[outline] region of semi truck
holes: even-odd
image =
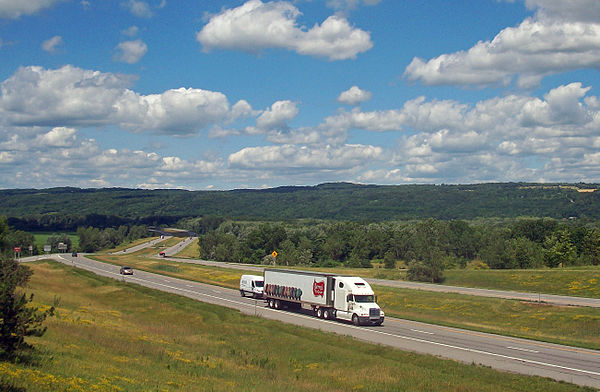
[[[370,285],[363,279],[359,277],[344,276],[328,273],[266,268],[264,272],[264,283],[263,296],[269,307],[276,309],[287,308],[310,308],[317,317],[332,320],[337,319],[350,321],[355,325],[381,325],[384,320],[384,313],[376,302],[376,297]]]

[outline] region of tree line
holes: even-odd
[[[77,233],[79,240],[79,251],[88,253],[95,252],[102,249],[112,248],[124,242],[129,242],[150,236],[146,226],[138,225],[132,227],[124,226],[120,226],[117,228],[111,228],[101,229],[93,227],[80,227],[77,229]]]
[[[600,229],[594,225],[587,225],[550,219],[518,219],[508,223],[498,223],[491,221],[471,223],[460,220],[440,220],[432,219],[406,222],[384,222],[374,223],[309,221],[298,223],[272,222],[267,223],[224,221],[215,229],[207,232],[199,237],[199,253],[202,258],[253,264],[267,262],[285,265],[371,267],[374,261],[382,262],[389,269],[401,263],[412,268],[417,275],[427,269],[462,268],[476,260],[480,267],[497,269],[532,268],[600,264]],[[271,255],[274,250],[278,253],[276,259]],[[427,280],[441,280],[430,276]]]

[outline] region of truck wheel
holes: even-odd
[[[279,300],[276,299],[274,302],[274,307],[275,309],[279,309],[281,308],[281,304]]]
[[[240,290],[240,293],[241,297],[245,297],[245,294],[243,290]]]
[[[331,315],[331,311],[329,309],[325,309],[323,312],[323,318],[328,320],[332,318]]]
[[[268,305],[270,308],[274,308],[274,304],[272,299],[269,299],[268,301]]]
[[[317,317],[319,318],[323,318],[323,310],[322,308],[318,308],[317,311]]]
[[[355,326],[360,326],[360,321],[357,315],[355,313],[352,317],[352,321]]]

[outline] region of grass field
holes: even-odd
[[[196,239],[182,250],[175,255],[175,257],[193,259],[198,259],[199,257],[198,239]]]
[[[35,243],[39,251],[43,253],[43,246],[47,243],[47,239],[52,236],[59,234],[64,234],[62,233],[58,233],[38,232],[34,232],[33,235],[34,235]],[[68,232],[70,233],[66,233],[71,240],[72,245],[72,249],[78,249],[79,243],[79,238],[77,234],[73,232]]]
[[[47,320],[48,331],[45,336],[28,340],[38,348],[34,361],[15,364],[0,361],[0,386],[17,391],[267,391],[542,391],[575,391],[592,390],[546,379],[498,372],[488,368],[404,352],[381,346],[368,344],[343,336],[325,333],[250,316],[228,309],[106,278],[51,262],[29,263],[34,272],[28,291],[34,292],[36,305],[50,306],[56,297],[60,298],[56,316]]]
[[[455,294],[432,292],[376,286],[375,291],[379,298],[378,302],[389,316],[500,334],[589,348],[600,349],[600,313],[597,308],[555,306],[510,300]],[[94,258],[115,264],[127,264],[134,268],[171,276],[235,289],[239,288],[239,280],[242,274],[256,274],[256,272],[174,262],[173,261],[132,256],[104,256],[94,256]]]
[[[444,284],[459,286],[529,292],[537,292],[551,294],[596,298],[600,298],[600,266],[579,267],[533,270],[451,270],[445,271],[446,280]]]

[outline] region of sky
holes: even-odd
[[[69,186],[85,188],[118,187],[154,189],[223,190],[342,182],[371,184],[465,184],[491,182],[600,182],[600,0],[298,0],[294,1],[84,0],[0,0],[0,189]]]

